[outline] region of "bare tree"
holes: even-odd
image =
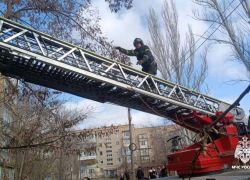
[[[1,5],[0,15],[12,20],[23,24],[30,27],[48,34],[52,36],[60,39],[74,44],[103,55],[117,60],[129,65],[131,64],[129,58],[121,54],[116,52],[112,45],[102,33],[99,23],[101,19],[99,16],[98,9],[91,6],[91,0],[76,1],[78,0],[50,0],[46,1],[42,0],[0,0],[0,7]],[[122,0],[117,0],[114,2],[109,0],[110,7],[111,11],[117,12],[123,5],[128,9],[132,7],[131,5],[132,1]]]
[[[58,96],[59,92],[15,80],[16,86],[7,78],[1,76],[1,80],[9,86],[5,89],[1,89],[0,100],[0,112],[7,116],[0,119],[0,151],[11,151],[15,161],[14,167],[16,168],[15,179],[21,180],[29,178],[32,179],[44,179],[52,169],[54,164],[58,158],[62,160],[65,155],[75,155],[79,154],[79,148],[75,148],[72,144],[73,140],[84,139],[90,132],[84,132],[78,133],[72,132],[73,128],[93,113],[91,108],[82,109],[79,111],[67,111],[63,110],[63,102]],[[91,6],[90,0],[79,1],[75,0],[71,1],[51,0],[46,1],[40,0],[0,0],[0,4],[1,8],[0,13],[4,17],[20,23],[58,38],[111,58],[118,60],[126,64],[130,64],[129,60],[126,56],[118,54],[112,47],[112,45],[102,34],[99,24],[100,18],[97,10]],[[123,6],[130,9],[132,1],[119,0],[117,1],[107,1],[110,5],[111,11],[117,12]],[[38,169],[44,169],[42,177]],[[4,178],[7,179],[7,173],[4,173]],[[6,159],[0,156],[2,162]]]
[[[211,0],[193,0],[194,3],[202,7],[201,13],[197,7],[193,11],[194,16],[197,20],[201,20],[207,22],[212,23],[215,28],[216,33],[211,34],[205,34],[207,35],[202,37],[207,40],[211,40],[213,44],[214,43],[224,44],[228,45],[231,49],[230,58],[232,60],[236,60],[245,65],[246,68],[249,74],[250,70],[250,45],[248,40],[250,33],[250,25],[249,21],[250,19],[250,15],[249,2],[244,0],[234,1],[229,1],[221,0],[223,1]],[[250,76],[247,77],[250,79]]]
[[[152,157],[153,157],[150,162],[152,167],[152,165],[155,165],[160,164],[164,165],[167,164],[167,156],[172,153],[174,152],[173,149],[173,145],[171,140],[169,140],[173,137],[180,137],[177,139],[179,139],[177,143],[178,145],[174,148],[177,148],[176,151],[185,148],[191,144],[190,142],[194,134],[193,134],[186,129],[184,129],[177,125],[162,125],[160,126],[152,126],[152,131],[151,133],[149,142],[150,146],[150,150],[152,153]]]
[[[153,152],[153,156],[150,160],[151,166],[153,165],[155,166],[160,164],[165,165],[167,161],[167,156],[169,153],[169,151],[167,147],[166,139],[166,135],[165,135],[168,130],[168,127],[164,126],[157,126],[159,127],[154,127],[153,126],[154,130],[152,130],[150,137],[150,151]]]
[[[54,174],[60,179],[63,179],[65,174],[69,172],[68,168],[73,167],[74,173],[78,177],[79,169],[78,157],[83,153],[87,153],[96,152],[96,147],[91,144],[87,146],[81,147],[82,144],[86,145],[86,139],[90,137],[104,136],[116,132],[116,127],[112,126],[103,130],[87,130],[75,131],[73,127],[94,114],[93,108],[76,109],[70,110],[64,107],[65,102],[60,95],[60,92],[22,82],[15,85],[16,80],[3,77],[1,82],[5,82],[4,87],[0,94],[0,110],[5,115],[1,118],[0,145],[0,152],[6,151],[12,153],[12,159],[15,163],[11,164],[15,170],[15,180],[33,179],[42,180]],[[6,163],[3,167],[4,172],[3,180],[8,179],[8,174],[5,167],[11,163]],[[0,155],[1,161],[6,159]]]
[[[70,111],[62,107],[65,101],[60,99],[57,91],[53,91],[48,89],[28,84],[24,82],[19,82],[18,84],[14,84],[17,80],[2,77],[1,82],[5,82],[3,88],[0,94],[1,111],[3,115],[1,121],[0,142],[1,140],[0,151],[12,152],[12,158],[15,162],[14,166],[16,170],[15,179],[22,180],[28,177],[32,179],[45,179],[36,172],[39,167],[43,167],[44,175],[48,175],[48,173],[51,169],[53,162],[58,157],[57,153],[64,149],[63,153],[65,154],[72,155],[79,154],[79,149],[73,147],[71,142],[76,139],[81,139],[87,136],[88,132],[82,133],[75,133],[72,128],[83,121],[93,113],[93,108],[89,108]]]
[[[207,76],[207,69],[208,71],[206,55],[208,50],[206,48],[204,52],[199,61],[200,66],[195,66],[196,62],[195,61],[195,39],[190,24],[189,26],[188,33],[186,33],[186,39],[182,46],[181,42],[178,24],[178,14],[173,0],[169,4],[167,0],[165,0],[162,9],[161,13],[164,24],[164,32],[162,31],[160,19],[154,9],[152,7],[147,17],[148,27],[151,37],[150,47],[155,57],[159,70],[162,74],[163,78],[170,81],[186,87],[200,92]]]

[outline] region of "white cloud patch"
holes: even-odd
[[[109,126],[112,124],[116,125],[123,124],[128,124],[128,112],[127,108],[119,106],[106,103],[105,104],[96,102],[91,100],[84,99],[76,103],[72,103],[70,102],[65,104],[65,107],[69,109],[77,109],[78,111],[82,109],[89,108],[93,108],[94,110],[94,114],[89,118],[85,120],[83,124],[80,125],[80,128],[85,128],[101,126]],[[132,119],[132,123],[136,125],[137,126],[147,126],[151,124],[155,124],[156,125],[162,122],[162,118],[147,113],[139,112],[141,111],[132,110],[131,113]]]
[[[231,104],[235,102],[234,101],[239,97],[235,96],[233,96],[227,95],[229,96],[224,97],[226,96],[222,97],[220,97],[220,101],[221,99],[223,101]]]
[[[211,50],[209,54],[208,54],[209,74],[212,77],[216,77],[217,79],[221,79],[221,81],[226,81],[238,79],[246,79],[246,69],[243,65],[238,62],[234,61],[232,61],[226,60],[230,58],[228,55],[231,49],[227,46],[217,45],[215,45]]]

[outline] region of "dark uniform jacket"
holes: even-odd
[[[120,180],[125,180],[125,178],[124,173],[121,173],[120,176]]]
[[[167,177],[168,176],[166,166],[165,168],[161,170],[161,177]]]
[[[156,177],[156,175],[155,170],[151,170],[150,172],[149,170],[149,175],[150,179],[155,179]]]
[[[154,58],[148,46],[144,45],[142,45],[139,49],[131,50],[122,49],[122,53],[123,53],[129,56],[136,56],[137,58],[137,60],[144,60],[144,63],[142,65],[142,71],[155,75],[156,75],[157,67],[156,62],[155,64]]]
[[[130,180],[130,176],[129,172],[125,172],[125,174],[126,180]]]
[[[136,178],[140,179],[144,179],[144,174],[142,170],[138,170],[136,176]]]

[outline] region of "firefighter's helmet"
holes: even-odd
[[[133,43],[134,47],[137,43],[141,43],[139,44],[144,45],[142,39],[138,38],[135,38],[134,42]]]

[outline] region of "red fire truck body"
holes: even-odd
[[[250,118],[249,118],[247,127],[246,124],[246,118],[242,109],[241,115],[236,116],[230,112],[214,127],[219,133],[214,132],[210,134],[211,139],[208,139],[206,150],[203,150],[201,146],[202,142],[198,142],[190,146],[176,152],[172,154],[168,155],[168,165],[167,167],[169,171],[177,171],[178,176],[181,176],[187,173],[197,174],[223,170],[226,167],[232,165],[234,161],[239,161],[235,157],[235,153],[237,145],[239,145],[239,141],[241,140],[241,137],[249,137],[250,129]],[[185,128],[195,131],[195,130],[189,127],[194,127],[198,129],[206,126],[210,124],[223,113],[221,112],[217,112],[215,117],[199,114],[199,112],[195,112],[193,115],[179,119],[177,120],[180,122],[185,122],[186,126]],[[196,156],[198,157],[192,167],[191,166],[193,161]],[[250,149],[249,142],[248,143],[248,149]],[[198,155],[200,149],[201,149],[201,153]],[[183,123],[177,123],[178,124],[183,125]]]

